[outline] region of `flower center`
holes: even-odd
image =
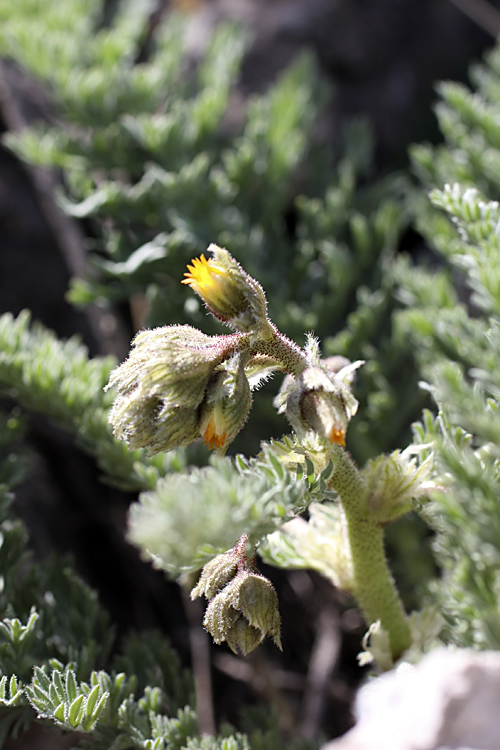
[[[336,444],[345,447],[345,431],[341,429],[336,428],[332,428],[330,432],[329,438],[331,444],[335,443]]]

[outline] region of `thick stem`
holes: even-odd
[[[383,528],[379,525],[362,518],[351,517],[346,513],[350,547],[354,577],[353,593],[369,625],[379,620],[382,627],[388,632],[393,659],[397,659],[411,644],[411,636],[402,605],[388,568],[385,556],[383,540]]]
[[[337,465],[329,483],[339,494],[346,519],[353,574],[353,593],[369,626],[380,619],[381,625],[389,634],[392,655],[395,660],[411,645],[411,636],[402,604],[389,571],[385,557],[383,539],[383,527],[370,518],[367,489],[361,476],[347,453],[340,448],[335,448]]]

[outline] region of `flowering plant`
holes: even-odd
[[[187,445],[200,438],[221,456],[246,422],[252,404],[252,391],[275,370],[287,373],[275,403],[279,412],[285,414],[294,431],[294,438],[271,444],[255,461],[228,470],[226,489],[242,509],[246,493],[260,470],[267,477],[256,492],[274,501],[262,504],[258,521],[242,515],[236,540],[205,527],[202,548],[186,555],[186,534],[169,521],[166,533],[179,538],[185,570],[198,570],[205,555],[205,565],[191,597],[204,595],[210,600],[203,622],[217,643],[224,641],[235,651],[250,652],[269,634],[280,647],[280,624],[277,599],[271,583],[257,571],[255,556],[257,548],[269,563],[314,567],[357,598],[368,625],[380,632],[388,645],[383,663],[391,663],[412,645],[411,629],[387,567],[383,546],[383,526],[411,509],[411,500],[427,493],[430,456],[419,465],[404,452],[381,456],[360,472],[345,449],[347,428],[359,405],[351,390],[355,371],[363,362],[350,363],[342,358],[321,359],[318,341],[310,334],[303,350],[281,333],[268,317],[266,299],[261,285],[246,273],[227,251],[211,244],[209,260],[204,255],[192,261],[182,283],[189,285],[201,298],[210,313],[233,330],[229,335],[208,336],[189,326],[168,326],[137,334],[130,357],[112,372],[108,387],[118,390],[109,418],[116,436],[125,440],[131,448],[146,448],[151,454]],[[194,492],[196,503],[221,481],[215,476],[221,467],[216,464],[185,478],[165,479],[155,494],[148,493],[131,515],[131,537],[155,563],[173,572],[159,520],[166,507],[178,504],[180,495],[186,509]],[[337,499],[336,511],[321,510],[318,501]],[[308,523],[297,518],[314,499]],[[287,471],[281,501],[276,503],[276,491]],[[293,482],[301,488],[298,493],[288,491]]]

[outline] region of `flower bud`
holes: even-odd
[[[197,414],[195,410],[182,407],[169,407],[161,404],[159,400],[153,397],[142,401],[135,400],[130,402],[124,401],[116,402],[109,416],[109,421],[113,424],[115,436],[127,442],[129,449],[134,450],[146,447],[150,455],[171,450],[175,448],[188,445],[199,438]],[[116,408],[118,404],[122,405],[120,409]]]
[[[200,411],[199,431],[208,446],[223,453],[242,428],[248,416],[252,401],[250,388],[241,357],[236,355],[215,373],[208,385],[207,392]]]
[[[212,599],[221,590],[234,578],[237,573],[239,558],[234,549],[230,551],[216,556],[204,566],[199,580],[197,584],[191,592],[191,598],[194,599],[203,595],[208,599]]]
[[[287,382],[288,393],[285,404],[286,415],[300,440],[305,438],[311,430],[324,440],[332,444],[345,445],[345,435],[350,418],[356,413],[358,403],[347,387],[335,374],[320,366],[313,366],[305,369],[296,379],[295,383]]]
[[[214,316],[238,331],[245,332],[257,330],[266,322],[266,299],[262,288],[259,283],[245,272],[226,250],[211,243],[208,249],[214,257],[207,261],[204,255],[193,260],[182,283],[187,284],[199,295]]]
[[[245,655],[255,649],[268,634],[272,636],[277,646],[281,649],[280,630],[280,618],[276,593],[270,581],[262,575],[244,569],[209,602],[203,623],[217,644],[226,641],[234,653],[240,651]]]
[[[239,610],[251,626],[261,631],[262,635],[272,635],[277,646],[281,647],[280,632],[280,619],[277,596],[274,588],[269,580],[264,576],[252,573],[243,573],[240,580],[233,585],[235,595],[233,606]]]
[[[199,438],[199,407],[205,396],[211,375],[228,354],[228,346],[232,345],[232,336],[208,336],[189,326],[170,326],[141,332],[136,336],[130,356],[112,372],[107,388],[115,386],[118,392],[109,417],[115,436],[126,441],[131,449],[147,447],[152,454],[188,444]]]

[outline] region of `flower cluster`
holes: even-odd
[[[183,283],[189,284],[200,296],[214,316],[230,325],[237,333],[224,336],[208,336],[189,326],[169,326],[140,332],[133,341],[133,347],[128,359],[112,372],[108,386],[117,388],[117,396],[109,416],[116,437],[125,440],[131,449],[145,447],[153,454],[189,444],[201,436],[209,447],[223,453],[246,421],[251,405],[251,388],[246,369],[247,365],[252,373],[270,367],[269,358],[264,361],[258,350],[250,353],[251,335],[266,327],[266,300],[260,285],[243,271],[226,250],[210,245],[213,260],[207,260],[204,255],[193,261]],[[280,363],[270,362],[275,368]]]
[[[292,386],[283,398],[282,406],[299,439],[310,434],[331,444],[344,445],[348,421],[356,411],[357,403],[340,374],[335,374],[320,362],[317,342],[311,338],[305,352],[280,333],[267,317],[267,305],[264,293],[258,282],[247,274],[225,249],[210,244],[211,259],[202,256],[193,260],[183,281],[199,295],[213,315],[233,329],[233,334],[209,337],[191,326],[168,326],[140,332],[136,337],[129,358],[112,372],[108,387],[116,387],[117,395],[109,417],[115,436],[126,441],[131,449],[146,448],[152,454],[191,444],[201,436],[209,447],[223,454],[246,422],[252,402],[251,391],[276,370],[286,371],[292,378]]]
[[[249,537],[243,535],[234,548],[228,552],[217,556],[204,567],[198,583],[191,593],[193,599],[202,595],[210,599],[205,615],[204,624],[218,645],[225,640],[233,652],[246,655],[255,649],[268,635],[272,636],[276,645],[281,649],[280,630],[280,618],[276,593],[270,581],[256,570],[254,557],[248,557],[246,548]]]
[[[140,332],[134,340],[133,348],[127,360],[112,372],[108,387],[116,386],[117,396],[109,416],[116,436],[126,441],[131,449],[147,447],[152,454],[188,444],[202,436],[211,447],[222,448],[226,443],[228,434],[234,437],[240,426],[225,421],[228,413],[244,413],[243,422],[248,413],[250,402],[249,388],[241,388],[241,369],[234,354],[234,343],[231,337],[210,337],[189,326],[171,326]]]

